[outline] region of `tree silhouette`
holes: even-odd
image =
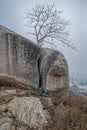
[[[32,32],[30,28],[30,31],[27,33],[34,35],[38,46],[41,47],[46,43],[49,43],[52,47],[58,44],[55,43],[59,43],[57,41],[61,42],[62,44],[67,46],[75,50],[76,49],[73,44],[71,44],[69,35],[69,31],[66,30],[68,29],[66,29],[69,24],[70,26],[70,22],[65,20],[62,15],[62,11],[57,11],[55,8],[55,4],[51,4],[51,5],[48,4],[44,5],[46,4],[40,5],[41,4],[36,4],[34,8],[33,7],[31,13],[28,9],[27,12],[25,14],[25,18],[27,19],[26,26],[33,29],[32,30]]]

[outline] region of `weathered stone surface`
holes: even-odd
[[[42,97],[41,95],[40,99],[44,107],[48,107],[53,106],[53,103],[50,97]]]
[[[4,117],[0,118],[0,130],[11,130],[11,123],[14,121],[11,119],[6,117],[2,118]]]
[[[40,98],[32,97],[15,97],[14,99],[10,101],[7,107],[8,111],[11,112],[14,117],[19,121],[29,125],[32,127],[39,128],[37,127],[41,127],[47,123],[47,118],[50,117],[46,114],[48,113],[43,110],[43,106],[39,99]]]
[[[38,58],[40,57],[39,48],[31,41],[25,38],[10,30],[2,26],[0,26],[0,76],[10,76],[14,77],[19,80],[23,82],[25,82],[33,84],[36,86],[38,86],[39,82],[39,78],[38,67],[37,62],[38,64]]]
[[[0,126],[0,130],[13,130],[11,128],[11,124],[8,122],[5,123]]]
[[[0,104],[7,103],[11,100],[13,99],[13,95],[6,95],[8,96],[5,95],[3,96],[1,96],[0,99]]]
[[[6,111],[7,107],[6,108],[6,104],[2,105],[0,105],[0,111],[4,111],[2,112]]]
[[[59,52],[55,50],[49,49],[42,49],[41,52],[41,62],[40,69],[41,81],[41,85],[46,92],[51,91],[57,91],[63,88],[65,92],[65,88],[67,91],[69,84],[68,71],[68,67],[65,57]]]
[[[0,97],[10,95],[15,95],[16,94],[16,90],[3,90],[5,91],[0,91]]]
[[[68,66],[65,57],[59,52],[55,50],[49,49],[44,49],[46,48],[41,49],[36,46],[33,42],[29,40],[10,30],[2,26],[0,26],[0,76],[8,76],[13,77],[20,81],[25,82],[28,84],[32,84],[38,88],[40,87],[44,89],[46,91],[44,92],[53,91],[57,91],[62,88],[67,89],[69,85],[68,72]]]
[[[12,123],[12,120],[9,118],[1,118],[0,121],[0,125],[4,124],[6,122]]]
[[[46,90],[53,90],[53,91],[59,88],[66,87],[68,87],[68,68],[67,63],[63,55],[59,52],[55,50],[47,49],[42,49],[42,53],[41,68],[40,70],[42,79],[42,83],[43,89],[45,86]]]

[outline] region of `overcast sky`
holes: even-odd
[[[69,28],[69,29],[71,33],[72,43],[78,48],[79,52],[74,52],[73,50],[66,48],[59,44],[57,48],[58,48],[58,50],[62,52],[65,56],[68,62],[70,75],[71,76],[78,78],[85,79],[87,80],[87,43],[87,0],[54,0],[56,7],[57,10],[63,10],[63,13],[66,20],[70,20],[71,24],[72,23]],[[52,0],[0,0],[0,24],[5,26],[24,36],[28,37],[30,40],[31,38],[27,33],[28,30],[27,29],[24,25],[25,23],[25,18],[24,20],[25,13],[27,10],[31,10],[35,5],[35,3],[51,3],[54,1]]]

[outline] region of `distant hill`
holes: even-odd
[[[74,93],[75,94],[82,94],[86,96],[87,96],[87,81],[83,81],[77,80],[73,78],[70,79],[70,84],[69,91]]]

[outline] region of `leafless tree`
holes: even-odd
[[[63,18],[62,11],[57,11],[55,8],[55,4],[51,4],[51,5],[48,4],[44,5],[36,4],[36,5],[32,10],[32,11],[31,13],[28,9],[25,15],[25,17],[27,20],[26,26],[30,28],[32,28],[32,32],[31,30],[27,33],[34,35],[36,39],[37,44],[40,48],[41,47],[46,43],[48,43],[52,46],[55,46],[57,42],[55,41],[58,41],[69,47],[73,49],[75,49],[75,47],[71,44],[69,36],[69,31],[67,31],[67,27],[70,23],[71,22],[67,21]]]

